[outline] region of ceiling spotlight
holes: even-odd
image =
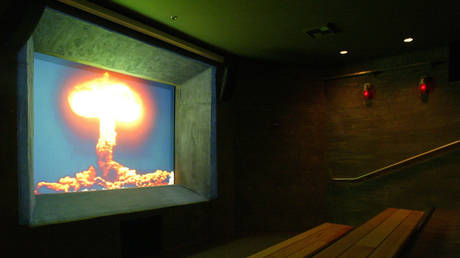
[[[406,37],[403,41],[403,42],[408,43],[412,42],[414,39],[415,38],[409,37],[407,39]]]
[[[342,56],[343,55],[348,54],[348,51],[347,50],[343,50],[339,52]]]

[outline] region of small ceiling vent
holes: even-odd
[[[336,26],[331,23],[328,23],[328,24],[314,28],[306,30],[305,33],[312,38],[319,38],[328,35],[332,35],[338,33],[339,31]]]

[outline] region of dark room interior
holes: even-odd
[[[249,257],[460,257],[460,36],[460,4],[453,1],[267,0],[192,1],[178,0],[39,0],[4,0],[0,5],[0,25],[2,29],[0,71],[2,105],[1,152],[4,178],[1,182],[2,226],[6,242],[4,253],[16,257]],[[110,72],[115,75],[163,83],[173,88],[171,141],[173,169],[161,172],[169,176],[160,183],[145,186],[146,175],[137,175],[134,189],[123,189],[100,179],[100,187],[83,193],[69,193],[65,181],[36,184],[41,162],[35,150],[60,150],[57,146],[43,149],[35,144],[41,136],[37,117],[53,121],[52,115],[39,115],[35,108],[39,94],[37,61],[41,54]],[[39,194],[39,185],[62,187],[64,193]],[[92,124],[101,127],[96,149],[102,144],[103,118]],[[120,146],[126,138],[139,133],[118,132]],[[65,166],[68,162],[51,153],[49,157]],[[104,172],[99,155],[97,168]],[[81,186],[77,173],[72,179]],[[121,112],[128,108],[118,102]],[[160,117],[156,110],[151,121]],[[110,158],[110,164],[123,166]],[[46,130],[56,130],[50,124]]]

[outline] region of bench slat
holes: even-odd
[[[251,258],[266,257],[272,253],[289,245],[305,238],[312,234],[322,230],[325,229],[329,228],[331,225],[331,223],[324,223],[320,225],[305,232],[288,239],[282,242],[272,246],[257,253],[250,256],[248,257]]]
[[[337,229],[334,233],[329,235],[330,236],[324,236],[321,240],[317,241],[316,242],[305,247],[299,251],[289,256],[291,258],[299,258],[309,256],[315,253],[323,248],[328,245],[335,240],[340,238],[343,235],[349,232],[349,231],[354,227],[346,225],[342,225],[345,227],[342,229]]]
[[[314,253],[318,250],[319,250],[328,244],[328,242],[326,241],[318,241],[311,244],[307,247],[298,251],[298,252],[292,254],[286,257],[293,258],[302,258],[312,254],[313,253]]]
[[[325,258],[336,257],[343,253],[354,244],[378,226],[398,210],[394,208],[388,208],[373,218],[351,232],[336,242],[326,249],[322,251],[313,257],[323,257]]]
[[[325,246],[333,240],[338,237],[346,233],[352,229],[351,226],[329,223],[325,223],[318,226],[303,233],[293,237],[276,245],[270,247],[248,257],[254,258],[259,257],[284,257],[299,251],[306,247],[304,246],[310,245],[313,247],[314,251],[316,251]]]
[[[311,235],[306,238],[296,242],[271,254],[266,257],[286,257],[290,255],[300,251],[307,246],[307,249],[312,249],[312,252],[318,250],[338,237],[349,231],[353,227],[344,225],[338,225],[336,224],[331,227],[322,230],[315,233]]]
[[[419,223],[420,223],[424,215],[424,212],[414,210],[398,227],[387,239],[385,239],[383,243],[376,249],[374,253],[370,256],[374,258],[385,257],[392,257],[396,255],[398,251],[402,248],[403,245],[414,231]]]
[[[387,236],[391,233],[408,217],[411,212],[410,210],[401,209],[398,210],[382,223],[368,234],[360,240],[352,247],[347,250],[339,257],[366,257],[370,255],[378,246],[378,245],[384,241]],[[362,250],[366,250],[365,252]]]

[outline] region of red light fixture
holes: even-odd
[[[369,100],[373,98],[375,94],[375,89],[372,84],[368,83],[365,83],[363,89],[363,97],[367,100]]]
[[[432,91],[433,87],[432,83],[432,79],[428,77],[422,77],[420,80],[418,86],[419,84],[420,97],[423,102],[427,102],[429,93]]]
[[[368,90],[364,90],[364,94],[363,92],[364,97],[369,97],[369,91]]]
[[[420,85],[420,89],[422,92],[426,92],[427,91],[427,87],[425,83],[423,83]]]
[[[363,92],[362,92],[364,99],[365,104],[369,107],[372,106],[372,99],[374,98],[375,94],[375,90],[374,86],[370,83],[365,83],[363,87]]]

